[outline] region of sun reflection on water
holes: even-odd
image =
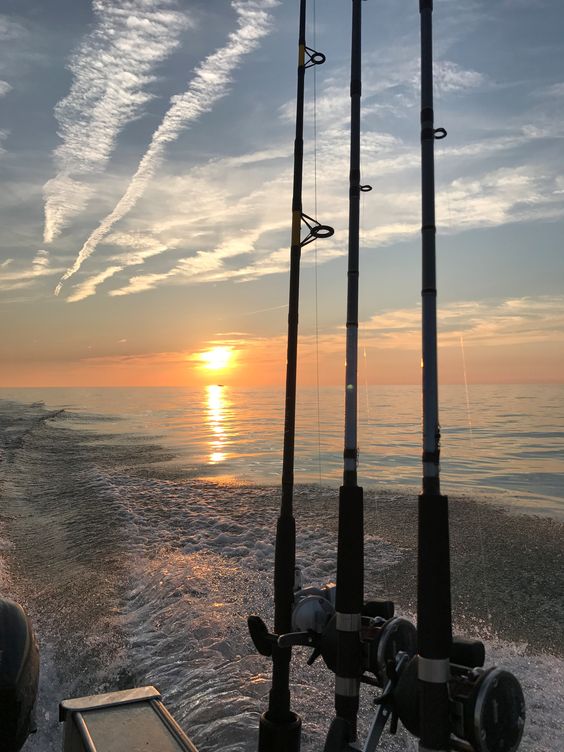
[[[225,449],[226,441],[226,433],[225,426],[227,405],[224,393],[224,387],[220,385],[209,385],[206,387],[207,405],[207,420],[211,429],[212,437],[211,441],[209,442],[211,451],[209,457],[210,464],[216,464],[225,461],[226,457]]]

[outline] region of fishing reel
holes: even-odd
[[[483,669],[485,653],[483,644],[478,641],[454,639],[448,685],[451,733],[451,749],[460,752],[515,752],[520,744],[525,722],[525,706],[523,692],[517,679],[510,672],[494,667]],[[387,720],[391,717],[393,726],[390,731],[394,733],[398,718],[409,732],[420,737],[418,655],[410,658],[400,651],[396,656],[394,666],[388,669],[388,683],[380,697],[375,700],[378,707],[364,750],[375,750]]]
[[[263,655],[271,656],[274,642],[281,648],[296,646],[307,646],[315,648],[308,661],[308,665],[312,665],[321,653],[320,646],[322,636],[335,614],[335,605],[336,585],[330,583],[321,588],[313,587],[302,588],[301,575],[300,571],[296,570],[296,580],[291,620],[292,632],[278,636],[269,632],[263,621],[257,616],[249,616],[248,625],[251,637],[257,651]]]
[[[257,616],[250,616],[247,621],[251,637],[257,651],[263,655],[271,657],[275,642],[279,648],[302,646],[313,648],[306,664],[311,665],[321,656],[327,667],[335,674],[337,663],[337,632],[335,603],[336,587],[333,582],[321,587],[313,586],[302,588],[297,577],[298,588],[295,592],[292,614],[292,632],[278,636],[269,632],[262,619]],[[384,688],[388,679],[388,672],[399,651],[410,657],[416,654],[416,628],[408,620],[394,616],[394,604],[390,601],[372,601],[365,604],[361,618],[361,640],[364,654],[362,682]]]
[[[390,601],[370,601],[365,604],[361,616],[361,642],[363,650],[363,673],[360,680],[383,688],[388,680],[388,668],[400,650],[412,657],[416,652],[416,630],[413,624],[405,619],[394,616],[394,604]],[[292,616],[292,632],[279,636],[278,643],[279,647],[309,646],[314,649],[306,662],[311,666],[320,655],[327,667],[335,674],[337,665],[337,623],[335,605],[336,587],[332,582],[322,587],[308,587],[299,589],[295,592]]]

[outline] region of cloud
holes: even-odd
[[[439,346],[444,347],[459,347],[461,335],[467,344],[495,347],[546,342],[564,343],[564,296],[540,296],[532,297],[510,298],[498,301],[464,301],[438,306]],[[421,345],[421,314],[419,306],[407,309],[391,310],[375,315],[361,325],[361,341],[378,347],[419,349]]]
[[[12,87],[7,81],[1,80],[0,81],[0,97],[2,97],[9,93],[12,89]]]
[[[551,98],[564,98],[564,82],[558,82],[553,84],[552,84],[545,87],[540,90],[539,94],[544,97]]]
[[[251,232],[227,240],[210,252],[198,252],[193,256],[180,259],[172,269],[163,273],[152,273],[134,276],[129,280],[127,285],[109,292],[110,296],[120,296],[147,291],[154,288],[167,279],[180,277],[188,280],[211,281],[224,278],[223,273],[223,265],[225,260],[242,254],[250,254],[261,233],[260,229],[256,229]]]
[[[42,272],[49,267],[49,253],[45,250],[41,249],[37,251],[37,252],[32,262],[32,269],[37,272]]]
[[[483,355],[487,360],[504,363],[505,353],[519,353],[525,361],[543,345],[543,351],[559,354],[564,343],[564,296],[529,296],[493,300],[471,300],[438,305],[439,347],[443,354],[461,351],[461,339],[468,353],[484,348]],[[262,378],[274,363],[280,372],[284,360],[286,344],[286,334],[267,336],[245,331],[223,331],[208,337],[206,343],[194,342],[189,350],[162,352],[137,352],[87,357],[81,362],[101,368],[139,367],[166,371],[165,367],[198,362],[203,351],[219,347],[227,348],[236,354],[239,364],[252,368],[253,377]],[[413,367],[409,378],[416,378],[421,344],[421,311],[418,305],[413,307],[383,310],[360,323],[359,343],[370,353],[368,359],[375,363],[374,352],[384,351],[381,362],[396,362],[404,354]],[[343,325],[316,332],[300,334],[300,367],[306,369],[320,358],[329,373],[334,365],[342,362],[345,329]],[[122,339],[119,344],[129,346]],[[505,377],[512,375],[506,369]]]
[[[111,266],[98,274],[92,276],[80,284],[75,286],[67,298],[67,302],[78,302],[94,294],[95,294],[97,287],[105,281],[113,276],[117,273],[123,270],[124,266]]]
[[[123,252],[109,258],[110,266],[101,272],[91,276],[81,283],[73,287],[73,291],[67,298],[67,302],[77,302],[85,299],[95,294],[98,286],[123,270],[127,267],[143,264],[145,260],[164,252],[168,247],[154,238],[138,233],[114,233],[107,238],[110,243],[127,249]]]
[[[86,357],[81,359],[81,362],[86,363],[90,366],[98,366],[102,367],[113,366],[136,365],[161,368],[164,364],[174,365],[177,364],[185,364],[188,360],[188,353],[184,352],[151,352],[149,353],[143,353],[116,355],[107,355]]]
[[[419,52],[414,49],[414,55],[406,54],[402,46],[396,46],[374,56],[369,53],[363,71],[363,90],[362,112],[364,121],[372,115],[397,115],[418,104],[420,96],[420,75]],[[318,117],[322,120],[330,118],[333,126],[348,127],[350,115],[350,98],[348,87],[350,73],[348,68],[341,68],[323,82],[315,104]],[[474,89],[482,89],[489,85],[488,77],[477,71],[463,68],[450,59],[435,60],[434,69],[434,84],[436,97],[444,97]],[[295,101],[288,101],[279,108],[280,117],[292,123],[295,116]],[[307,117],[313,116],[313,102],[308,101],[304,106]]]
[[[280,202],[280,195],[291,195],[290,173],[284,164],[273,177],[264,164],[255,176],[260,189],[246,192],[249,180],[244,171],[245,165],[254,163],[251,155],[242,155],[238,169],[233,158],[216,159],[194,169],[186,175],[162,182],[151,203],[157,206],[177,204],[165,219],[157,217],[151,220],[152,231],[169,249],[180,247],[188,241],[195,249],[192,255],[179,258],[168,269],[150,270],[136,275],[109,295],[120,296],[142,292],[166,284],[198,284],[231,280],[245,281],[287,271],[289,262],[288,247],[279,241],[287,236],[288,206]],[[490,227],[564,215],[561,199],[562,179],[541,167],[519,166],[441,182],[441,188],[436,197],[441,230],[454,234],[474,228]],[[367,195],[361,234],[361,247],[366,248],[381,247],[416,236],[420,230],[420,193],[412,178],[419,167],[415,150],[375,132],[367,141],[363,173],[373,177],[374,192]],[[336,136],[320,150],[320,182],[323,186],[323,206],[331,206],[331,212],[320,214],[320,220],[334,225],[337,231],[333,238],[317,242],[317,260],[310,245],[303,250],[302,264],[323,263],[346,253],[347,202],[342,190],[342,181],[347,169],[347,147],[343,150]],[[535,137],[521,133],[514,136],[495,139],[485,148],[489,155],[530,141]],[[441,164],[460,165],[458,160],[474,155],[474,145],[443,150]],[[228,172],[229,176],[218,190],[214,188]],[[377,196],[377,212],[373,210],[373,196]],[[397,176],[393,183],[387,178],[392,173]],[[400,153],[397,157],[389,156],[394,149]],[[217,215],[223,218],[219,226],[216,220]],[[224,165],[232,163],[229,171]]]
[[[50,263],[49,255],[46,250],[40,249],[36,253],[29,267],[17,270],[12,270],[14,266],[14,259],[8,259],[0,265],[0,289],[5,290],[16,290],[32,286],[39,279],[48,276],[60,273],[60,268],[51,268]],[[9,269],[11,271],[3,271]]]
[[[463,178],[454,180],[439,196],[444,227],[457,232],[473,227],[498,226],[513,222],[522,222],[556,218],[564,216],[564,207],[557,194],[556,176],[531,166],[520,166],[512,168],[502,168],[475,178]]]
[[[474,70],[466,70],[451,61],[442,60],[437,62],[434,66],[434,84],[438,95],[445,94],[483,87],[486,83],[486,79],[484,75]],[[419,75],[416,82],[419,87]]]
[[[152,71],[156,65],[170,54],[177,45],[179,35],[188,22],[187,16],[173,10],[174,0],[94,0],[93,7],[96,24],[73,56],[69,66],[74,78],[69,94],[56,105],[55,112],[62,142],[54,152],[58,173],[44,185],[45,211],[44,241],[52,242],[71,219],[83,210],[92,194],[93,188],[82,180],[103,171],[115,146],[117,136],[126,124],[139,116],[143,107],[152,96],[145,89],[154,79]]]
[[[228,352],[231,357],[231,364],[246,365],[255,368],[263,363],[270,365],[273,359],[278,366],[283,363],[286,340],[285,336],[262,337],[244,332],[219,333],[207,340],[205,346],[198,342],[197,350],[191,350],[144,352],[90,356],[81,359],[81,362],[93,367],[108,368],[142,368],[162,370],[172,366],[190,367],[198,370],[209,359],[204,356],[212,350],[220,349]],[[117,344],[127,344],[127,340],[121,339]],[[305,347],[310,349],[309,340]]]
[[[22,25],[5,15],[0,15],[0,41],[3,42],[22,39],[20,38],[26,34],[25,29]]]
[[[253,153],[240,155],[223,159],[222,163],[225,168],[230,168],[253,165],[259,163],[282,159],[289,157],[292,153],[290,146],[285,147],[281,147],[264,149]]]
[[[196,71],[186,93],[173,97],[171,106],[165,115],[135,173],[126,191],[114,209],[84,243],[75,262],[63,276],[56,289],[58,295],[64,281],[74,274],[94,251],[100,241],[105,238],[115,223],[124,217],[139,200],[162,160],[166,146],[177,139],[182,131],[190,124],[212,109],[216,102],[228,93],[232,74],[243,58],[255,49],[261,40],[270,30],[270,16],[265,10],[276,5],[276,0],[233,0],[232,5],[238,15],[238,29],[229,35],[228,44],[209,55]]]
[[[161,273],[151,273],[144,275],[135,276],[131,278],[126,286],[110,291],[109,295],[114,296],[121,296],[133,293],[143,292],[152,289],[158,285],[158,283],[172,276],[173,272]]]
[[[262,274],[273,273],[273,260],[268,256],[270,250],[264,243],[263,236],[277,229],[286,229],[286,212],[278,225],[274,218],[264,224],[259,224],[248,231],[230,232],[226,238],[209,251],[198,251],[192,256],[180,258],[170,270],[160,273],[149,273],[132,277],[124,287],[110,291],[110,296],[120,296],[142,292],[153,288],[170,279],[194,283],[218,281],[230,278],[248,278],[251,266],[244,265],[242,269],[237,264],[233,267],[229,264],[235,259],[248,257],[261,259],[260,269]],[[286,270],[287,264],[287,249],[280,249],[279,254],[281,261],[276,263],[276,271]],[[229,209],[236,214],[245,216],[245,207],[237,203]],[[228,218],[223,216],[223,222]]]
[[[149,181],[139,173],[141,189],[147,193],[141,221],[155,240],[168,248],[167,256],[148,263],[125,280],[122,273],[108,295],[123,296],[174,284],[208,284],[227,280],[246,281],[288,270],[288,218],[292,181],[289,143],[278,143],[270,132],[254,152],[217,157],[184,172]],[[533,125],[532,113],[500,117],[495,110],[481,115],[457,141],[460,123],[458,95],[493,88],[487,74],[461,67],[443,54],[436,64],[437,91],[442,94],[453,121],[453,138],[437,144],[437,211],[440,229],[453,234],[479,228],[562,217],[558,161],[547,161],[539,143],[563,135],[560,123]],[[418,56],[391,47],[376,66],[366,64],[363,91],[362,181],[373,184],[374,192],[363,197],[362,248],[378,248],[415,237],[420,232],[420,146],[415,139],[419,80]],[[336,236],[317,244],[317,264],[345,255],[348,203],[343,189],[348,171],[350,100],[346,83],[348,71],[344,66],[318,83],[317,113],[319,138],[316,155],[320,221],[335,226]],[[304,211],[313,215],[313,147],[311,138],[305,140]],[[88,256],[102,238],[110,245],[115,237],[104,233],[125,214],[120,211],[109,216],[83,247]],[[280,120],[295,118],[295,101],[277,109]],[[314,263],[313,248],[307,247],[302,256],[303,265]],[[107,266],[121,266],[123,254],[112,255]],[[469,13],[476,11],[476,3],[465,3]],[[390,124],[389,107],[398,119]],[[385,109],[387,121],[383,127],[381,115]],[[138,196],[130,194],[133,206]]]

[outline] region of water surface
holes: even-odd
[[[60,699],[152,683],[159,687],[170,709],[204,752],[254,752],[259,713],[266,708],[270,677],[270,662],[254,652],[246,630],[246,615],[256,612],[272,625],[272,577],[275,523],[278,511],[282,411],[280,393],[214,387],[204,390],[5,390],[0,405],[0,587],[27,607],[40,639],[42,662],[37,734],[24,748],[30,752],[60,752],[62,736],[56,713]],[[551,752],[561,747],[564,722],[564,589],[563,524],[556,520],[562,509],[561,388],[487,388],[471,391],[469,423],[464,391],[443,389],[444,485],[451,498],[453,613],[456,632],[485,640],[489,664],[503,665],[520,677],[529,712],[522,752]],[[419,469],[418,389],[374,388],[363,395],[360,474],[366,489],[366,597],[394,599],[398,613],[413,619],[416,593],[416,503]],[[337,389],[321,392],[319,411],[315,391],[300,394],[296,485],[297,557],[306,583],[323,584],[335,578],[337,486],[340,480],[341,398]],[[308,668],[307,653],[297,650],[292,673],[293,706],[304,716],[303,752],[320,751],[333,711],[333,678],[320,661]],[[382,752],[417,749],[413,741],[403,732],[386,740]],[[360,727],[365,729],[371,718],[373,691],[364,691]]]

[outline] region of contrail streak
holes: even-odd
[[[69,66],[74,79],[68,95],[55,106],[55,113],[62,142],[54,152],[57,174],[44,185],[45,213],[44,241],[52,242],[73,217],[83,210],[95,190],[88,181],[89,177],[103,171],[113,151],[120,131],[131,121],[139,117],[142,107],[153,97],[146,89],[154,79],[152,72],[155,66],[169,55],[178,44],[180,32],[190,23],[188,16],[174,10],[176,0],[92,0],[96,24],[72,57]]]
[[[65,273],[55,289],[55,294],[58,295],[65,280],[77,272],[83,263],[94,251],[116,222],[123,218],[136,204],[161,162],[166,145],[174,141],[187,126],[212,109],[214,104],[227,93],[232,73],[244,56],[255,50],[261,39],[269,32],[271,16],[265,10],[277,4],[277,0],[235,0],[231,3],[239,17],[237,31],[230,34],[228,43],[207,57],[198,68],[186,92],[172,98],[172,104],[152,138],[151,142],[124,194],[113,210],[91,234],[82,247],[74,263]]]

